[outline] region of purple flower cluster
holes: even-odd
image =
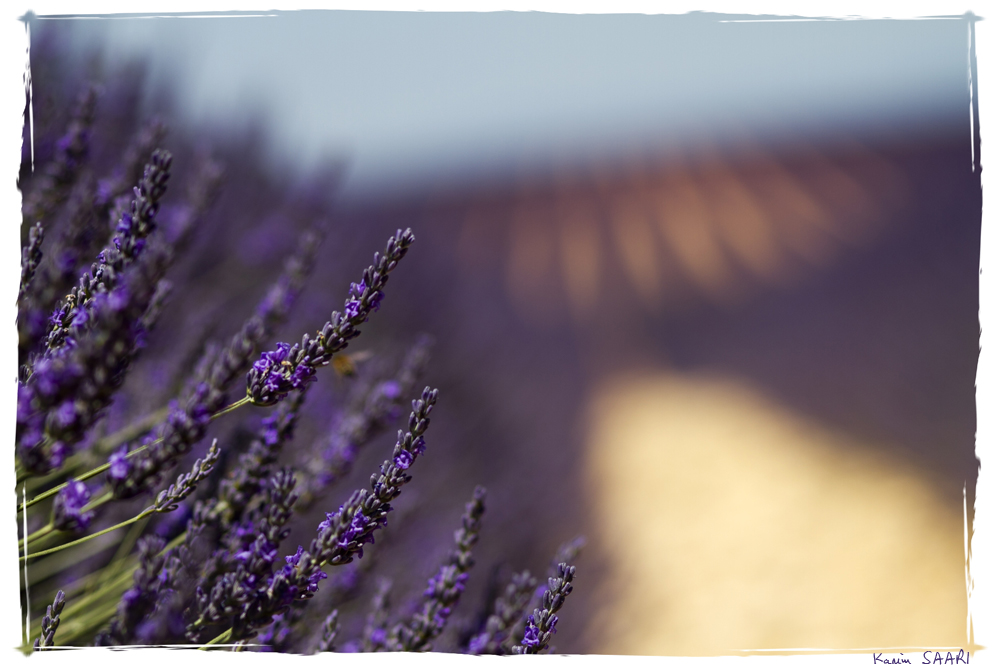
[[[337,416],[332,425],[331,434],[309,449],[302,457],[301,464],[305,474],[302,502],[308,507],[314,498],[326,488],[349,473],[360,449],[392,420],[397,418],[402,407],[402,395],[410,392],[426,366],[431,342],[429,337],[422,335],[408,351],[394,376],[388,380],[360,378],[346,414]],[[414,454],[400,452],[398,459],[394,458],[394,463],[403,469],[412,464]],[[415,453],[422,452],[419,441]]]
[[[44,231],[41,222],[37,222],[31,229],[29,233],[29,240],[28,244],[22,251],[21,276],[18,298],[21,302],[24,298],[28,287],[41,261],[42,257],[41,245],[44,238]]]
[[[389,274],[405,255],[414,238],[411,230],[399,230],[388,240],[384,256],[376,253],[373,264],[365,269],[361,284],[352,284],[349,297],[345,303],[345,313],[333,312],[330,319],[314,337],[304,335],[301,342],[289,347],[282,342],[276,350],[264,354],[247,375],[247,395],[255,405],[271,405],[281,400],[288,392],[310,380],[318,368],[329,364],[334,354],[346,348],[349,342],[360,334],[356,327],[367,320],[370,313],[377,308],[382,298],[381,291],[387,282]]]
[[[536,625],[534,614],[530,614],[527,623],[521,645],[536,650],[540,643],[540,628]],[[555,633],[555,627],[558,617],[553,616],[551,624],[551,632]]]
[[[298,566],[304,551],[303,547],[299,545],[295,554],[285,557],[286,563],[281,574],[286,578],[293,577]],[[311,594],[318,591],[318,586],[320,581],[329,577],[326,573],[321,570],[314,570],[305,580],[304,591]],[[373,537],[371,542],[374,543]]]
[[[163,266],[164,255],[153,252],[147,259],[127,272],[113,291],[100,293],[92,301],[92,325],[87,332],[58,354],[44,357],[36,364],[32,376],[18,387],[17,431],[18,453],[22,465],[26,470],[37,473],[59,468],[73,445],[82,440],[88,429],[101,415],[122,383],[134,355],[142,317],[155,293],[155,282]]]
[[[549,578],[548,587],[544,594],[542,608],[536,608],[529,617],[520,646],[513,647],[513,651],[520,654],[539,653],[548,648],[549,642],[555,633],[558,620],[556,613],[563,605],[566,598],[573,590],[572,584],[575,574],[576,568],[565,563],[559,563],[557,576]]]
[[[466,506],[462,521],[462,526],[455,534],[456,549],[449,555],[448,559],[428,582],[424,595],[426,600],[421,610],[413,615],[409,622],[397,624],[391,631],[387,645],[390,650],[421,651],[430,650],[433,641],[443,630],[452,611],[465,589],[465,583],[474,564],[472,549],[478,540],[482,517],[485,511],[485,488],[476,487],[472,499]]]
[[[155,216],[169,179],[172,157],[169,152],[157,150],[153,154],[138,185],[134,190],[130,212],[123,212],[116,228],[116,234],[98,255],[98,261],[92,265],[90,272],[82,276],[78,284],[55,310],[50,318],[49,329],[45,342],[46,355],[54,354],[64,346],[73,344],[73,340],[91,319],[91,312],[95,307],[95,299],[101,294],[115,289],[122,271],[136,261],[147,245],[147,238],[155,228]]]
[[[89,156],[91,139],[91,127],[94,121],[97,93],[96,88],[90,85],[80,94],[71,120],[65,134],[57,141],[55,158],[46,166],[39,184],[29,192],[22,208],[23,221],[27,224],[46,219],[61,206],[68,196],[69,190],[79,175],[81,168]]]
[[[536,579],[526,570],[514,575],[502,594],[495,600],[492,614],[487,619],[482,630],[471,638],[468,645],[468,652],[475,655],[486,654],[501,655],[517,623],[523,618],[536,586]]]
[[[53,506],[53,517],[52,522],[54,530],[73,532],[86,531],[95,514],[91,511],[82,511],[90,500],[91,494],[86,484],[77,480],[69,479],[65,486],[56,496]]]
[[[286,343],[278,343],[275,350],[262,353],[260,359],[254,363],[252,372],[258,374],[261,379],[255,402],[262,405],[268,405],[273,404],[285,398],[291,391],[301,389],[308,383],[315,381],[315,369],[307,363],[302,363],[294,365],[288,359],[291,346]]]
[[[377,312],[384,295],[383,291],[378,290],[365,292],[368,289],[364,278],[360,283],[351,283],[349,290],[349,297],[345,303],[344,312],[345,316],[349,319],[364,318],[360,321],[367,321],[368,313],[372,311]]]
[[[350,550],[353,546],[359,559],[363,557],[363,544],[374,544],[373,529],[386,526],[388,520],[384,517],[372,519],[365,515],[362,508],[358,506],[346,528],[341,533],[335,543],[336,547],[342,550]],[[331,522],[336,523],[345,510],[342,505],[336,513],[326,513],[326,519],[319,524],[317,528],[318,533],[331,530]]]

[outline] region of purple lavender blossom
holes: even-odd
[[[136,261],[147,245],[146,239],[155,228],[155,217],[169,177],[172,157],[169,152],[157,150],[153,154],[137,187],[134,191],[130,212],[123,213],[116,228],[117,234],[99,255],[98,260],[54,312],[50,328],[45,343],[47,355],[51,355],[67,344],[71,345],[77,333],[72,330],[72,322],[82,320],[78,316],[79,310],[94,310],[95,300],[102,294],[113,290],[117,285],[121,272]]]
[[[408,350],[393,379],[372,384],[362,383],[356,391],[347,415],[339,417],[335,422],[330,436],[319,443],[322,449],[314,445],[300,463],[306,473],[301,502],[305,508],[326,488],[349,473],[360,449],[391,421],[397,417],[402,404],[401,397],[404,392],[409,392],[427,364],[431,342],[429,337],[423,336]],[[396,465],[405,470],[408,458],[423,451],[423,444],[419,439],[413,452],[401,453]],[[412,459],[407,463],[412,466]]]
[[[123,446],[112,454],[109,460],[109,470],[108,474],[111,479],[120,481],[126,479],[130,470],[130,464],[127,455],[128,446]]]
[[[97,94],[96,88],[91,84],[80,94],[72,117],[65,133],[57,142],[56,157],[47,165],[39,182],[27,195],[22,211],[24,223],[30,224],[36,221],[46,219],[61,206],[68,196],[69,191],[79,174],[81,167],[88,157],[90,148],[90,133],[94,118]]]
[[[411,452],[404,450],[395,456],[393,460],[396,465],[403,470],[408,469],[413,462],[415,457]]]
[[[71,447],[82,440],[90,426],[101,416],[122,383],[134,355],[140,320],[154,293],[156,276],[162,271],[166,256],[158,250],[126,272],[119,286],[112,291],[99,294],[93,300],[93,326],[72,346],[55,355],[40,360],[27,382],[19,385],[17,424],[18,454],[25,469],[38,474],[58,467]]]
[[[41,245],[44,238],[44,230],[41,222],[38,222],[30,229],[28,245],[24,247],[22,251],[21,274],[20,284],[18,298],[20,304],[23,300],[26,292],[42,259]]]
[[[311,598],[317,590],[318,582],[327,576],[321,569],[327,564],[336,566],[352,562],[365,543],[371,543],[374,531],[386,525],[386,516],[393,509],[388,503],[401,493],[401,488],[412,478],[388,460],[383,463],[380,473],[372,477],[372,492],[358,489],[338,512],[328,515],[308,549],[293,554],[294,566],[289,563],[269,579],[267,588],[256,593],[252,599],[241,605],[239,614],[233,619],[232,638],[236,641],[250,637],[272,620],[273,615],[282,613],[293,601]],[[420,437],[429,425],[429,415],[437,399],[437,391],[428,387],[423,391],[420,400],[414,400],[407,433],[400,432],[392,456],[398,455],[401,449],[413,450],[415,439]],[[202,593],[201,605],[210,611],[226,603],[226,596]],[[209,618],[204,613],[194,627],[206,624]]]
[[[400,230],[388,240],[384,256],[376,253],[374,263],[365,270],[362,285],[352,284],[351,294],[345,303],[345,314],[334,312],[316,336],[304,335],[301,342],[286,349],[282,342],[276,350],[264,354],[247,375],[247,395],[255,405],[271,405],[281,400],[290,391],[311,380],[317,368],[328,365],[335,354],[347,347],[349,341],[360,334],[356,327],[367,320],[369,314],[381,300],[380,292],[388,280],[388,275],[405,255],[414,238],[412,233],[408,228],[405,232]]]
[[[482,517],[485,511],[485,488],[476,487],[472,499],[466,506],[461,528],[455,534],[456,549],[450,554],[447,560],[430,580],[424,593],[426,600],[421,610],[413,615],[407,624],[400,623],[393,627],[387,643],[388,650],[421,651],[431,650],[434,639],[441,633],[455,606],[465,589],[465,583],[475,562],[472,557],[472,549],[478,540]]]
[[[339,615],[338,610],[334,609],[326,618],[324,621],[322,633],[317,647],[316,652],[331,652],[335,650],[333,643],[336,639],[339,629]]]
[[[541,608],[536,608],[529,617],[520,646],[513,647],[513,652],[518,654],[539,653],[546,649],[552,636],[556,631],[555,626],[559,618],[554,614],[562,607],[566,598],[573,590],[572,584],[575,574],[575,567],[561,562],[558,567],[558,575],[549,579],[548,584],[548,589],[544,594]]]
[[[536,624],[534,614],[530,614],[528,619],[521,645],[535,650],[540,644],[540,629]],[[555,624],[559,617],[553,617],[552,626],[552,632],[555,632]]]
[[[77,480],[69,479],[65,486],[56,496],[53,506],[53,516],[52,523],[54,528],[59,531],[80,532],[87,530],[94,515],[93,511],[82,511],[90,500],[91,494],[86,484]]]
[[[275,350],[262,353],[260,358],[253,366],[252,373],[257,373],[262,378],[260,392],[262,404],[273,404],[283,399],[292,391],[304,387],[307,383],[315,381],[315,369],[308,364],[293,365],[288,359],[291,346],[285,343],[278,343]]]

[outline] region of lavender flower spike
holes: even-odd
[[[46,167],[38,185],[27,196],[22,211],[24,224],[39,220],[45,220],[63,204],[89,153],[91,128],[94,120],[97,92],[95,87],[91,84],[81,94],[66,132],[59,140],[55,157]]]
[[[392,509],[389,503],[401,493],[401,488],[413,478],[389,459],[382,465],[379,473],[371,477],[372,492],[358,489],[337,512],[327,514],[327,519],[319,524],[318,534],[312,541],[308,550],[301,550],[286,558],[287,565],[272,577],[264,594],[258,595],[254,604],[245,606],[232,626],[231,639],[236,640],[248,638],[258,629],[271,622],[272,617],[283,612],[293,601],[311,598],[317,590],[319,580],[327,576],[321,569],[328,564],[336,566],[351,562],[354,556],[362,557],[364,544],[374,542],[374,532],[388,523],[386,517]],[[425,450],[423,435],[429,425],[429,416],[439,393],[427,386],[419,399],[414,401],[407,432],[400,431],[393,453],[394,459],[404,451],[417,456]]]
[[[227,390],[245,369],[258,345],[272,327],[280,323],[286,316],[314,262],[316,249],[320,237],[316,230],[304,234],[296,252],[286,263],[285,271],[276,284],[280,288],[281,298],[275,301],[273,294],[276,288],[272,289],[253,315],[247,319],[225,348],[218,350],[209,350],[196,366],[203,370],[195,376],[196,381],[189,387],[181,409],[174,410],[160,429],[158,444],[146,450],[132,460],[126,478],[108,478],[117,499],[132,497],[152,487],[163,473],[169,469],[203,437],[212,414],[225,407]]]
[[[33,647],[36,650],[42,650],[49,647],[54,646],[54,637],[60,623],[60,615],[65,605],[65,593],[60,589],[56,594],[52,604],[47,607],[45,615],[42,620],[41,625],[41,636],[35,640]]]
[[[282,609],[273,610],[275,601],[269,597],[267,583],[273,579],[272,570],[282,540],[287,536],[289,531],[285,526],[292,513],[292,507],[297,499],[294,493],[295,479],[290,469],[285,468],[276,472],[272,479],[266,502],[260,506],[256,524],[248,531],[239,528],[230,531],[228,551],[224,558],[215,558],[225,570],[220,577],[205,577],[199,580],[195,598],[196,607],[192,615],[194,619],[187,625],[187,637],[197,641],[205,627],[227,623],[232,623],[234,639],[247,639],[262,627],[271,623],[274,616],[282,613]],[[296,554],[286,557],[286,570],[298,562],[302,552],[301,546]],[[314,592],[316,583],[326,575],[320,571],[309,584]],[[240,550],[233,554],[234,547]]]
[[[339,628],[338,610],[334,609],[326,618],[324,622],[321,638],[317,646],[317,652],[334,652],[336,647],[333,644],[336,638]]]
[[[52,523],[54,529],[60,531],[79,532],[86,531],[94,515],[93,511],[82,511],[91,498],[91,494],[86,484],[81,481],[70,479],[62,490],[57,494],[53,504],[53,516]]]
[[[384,650],[386,645],[387,633],[386,629],[389,605],[389,594],[392,584],[391,580],[382,578],[378,583],[371,605],[372,610],[369,614],[362,632],[362,642],[361,651],[366,652],[374,652]]]
[[[28,287],[41,261],[42,257],[41,245],[44,238],[44,230],[41,222],[37,222],[29,231],[29,241],[27,246],[22,250],[21,277],[18,298],[19,303],[23,305],[23,300]]]
[[[45,342],[47,357],[62,348],[75,335],[71,327],[87,321],[94,300],[99,293],[112,290],[117,285],[119,274],[136,260],[146,246],[146,240],[155,228],[155,217],[169,177],[172,158],[170,152],[157,150],[153,154],[134,193],[130,212],[123,213],[118,223],[113,241],[103,249],[88,273],[81,277],[79,283],[63,300],[50,319],[50,327]]]
[[[495,599],[493,612],[487,619],[483,631],[476,635],[469,641],[468,652],[475,655],[487,654],[500,656],[504,651],[504,645],[508,640],[515,626],[524,616],[525,611],[532,598],[537,583],[528,570],[514,574],[502,595]]]
[[[161,513],[171,512],[177,508],[180,502],[194,491],[198,483],[211,473],[219,459],[220,453],[217,440],[213,440],[212,444],[204,457],[196,461],[190,473],[180,475],[175,482],[157,495],[154,507],[156,512]]]
[[[456,548],[435,576],[430,579],[424,595],[427,599],[420,612],[415,613],[408,624],[397,624],[391,631],[388,643],[389,650],[420,651],[431,651],[433,640],[442,632],[450,614],[465,588],[465,583],[474,564],[471,552],[478,539],[482,516],[485,510],[484,500],[487,491],[482,487],[476,487],[472,499],[466,506],[461,528],[455,532]]]
[[[572,591],[572,582],[575,575],[575,567],[561,563],[558,567],[559,573],[557,577],[550,578],[548,588],[543,597],[543,606],[539,609],[535,609],[528,619],[521,645],[513,647],[513,652],[517,654],[536,654],[545,650],[552,636],[556,632],[555,628],[558,618],[555,614],[562,606],[566,598]]]
[[[263,353],[247,376],[247,395],[255,405],[273,405],[285,397],[291,390],[296,389],[313,380],[316,369],[328,365],[335,354],[347,347],[349,341],[360,334],[356,327],[367,320],[370,313],[378,308],[388,276],[405,254],[415,237],[408,228],[405,232],[400,230],[388,240],[384,255],[375,254],[374,264],[365,269],[361,284],[352,284],[343,314],[333,311],[330,319],[315,336],[304,335],[301,342],[291,346],[281,342],[274,351]]]
[[[161,576],[166,559],[166,554],[161,553],[165,544],[164,540],[157,536],[146,536],[138,541],[139,563],[133,575],[133,586],[124,593],[117,607],[116,613],[107,631],[100,633],[94,641],[97,646],[127,645],[144,618],[152,612],[159,598],[167,577]]]
[[[315,446],[303,455],[300,466],[304,473],[300,502],[302,507],[308,507],[324,488],[349,474],[361,448],[389,422],[398,417],[400,408],[405,402],[401,396],[409,393],[428,362],[431,340],[429,336],[421,336],[407,353],[393,379],[363,386],[345,415],[339,419],[319,452]]]
[[[140,320],[154,293],[156,279],[166,260],[165,254],[158,250],[129,270],[114,290],[98,294],[93,301],[92,322],[89,329],[72,348],[54,356],[40,359],[29,381],[18,386],[17,428],[18,454],[24,467],[31,472],[40,474],[59,467],[72,446],[79,442],[108,405],[123,381],[135,353],[137,338],[140,334]]]

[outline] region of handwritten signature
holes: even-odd
[[[965,653],[963,649],[959,649],[957,653],[953,654],[948,650],[944,656],[939,652],[933,652],[933,659],[930,655],[933,651],[923,651],[923,662],[918,664],[954,665],[961,664],[969,664],[969,654]],[[874,664],[885,664],[890,665],[909,664],[913,664],[910,659],[903,657],[887,656],[883,657],[883,653],[873,653]],[[899,656],[905,656],[901,652]]]

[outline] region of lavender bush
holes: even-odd
[[[18,307],[19,359],[15,445],[23,609],[30,617],[24,648],[174,644],[283,652],[446,650],[473,653],[541,652],[550,648],[559,610],[572,589],[579,541],[564,546],[544,592],[526,570],[487,595],[481,615],[466,614],[447,632],[472,576],[479,534],[489,530],[486,490],[476,487],[454,534],[454,547],[429,576],[422,599],[393,607],[389,579],[374,576],[382,533],[415,515],[393,507],[415,474],[435,465],[432,412],[447,396],[419,383],[429,364],[431,341],[423,335],[404,345],[366,344],[363,336],[381,308],[391,308],[392,277],[404,268],[416,237],[409,228],[394,233],[344,293],[343,307],[328,314],[306,307],[304,327],[292,320],[327,237],[336,237],[317,187],[266,200],[282,189],[242,166],[231,169],[181,138],[172,146],[159,119],[140,122],[135,93],[138,77],[83,87],[67,116],[52,108],[35,107],[39,169],[32,171],[22,153],[23,247]],[[239,268],[245,240],[246,221],[268,204],[275,213],[255,231],[261,246],[288,248],[279,273]],[[343,488],[365,448],[381,449],[385,460],[360,489]],[[236,291],[231,297],[210,288],[221,270]],[[403,418],[395,440],[380,435]],[[333,423],[317,423],[316,414],[335,415]],[[371,603],[358,593],[374,585]]]

